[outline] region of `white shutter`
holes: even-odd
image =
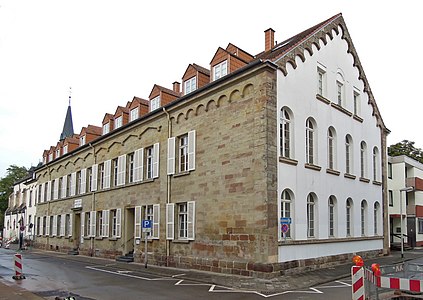
[[[43,235],[43,217],[40,217],[39,220],[39,230],[38,235]]]
[[[159,228],[160,220],[160,204],[154,204],[153,207],[153,218],[152,235],[153,239],[159,239],[159,234],[160,226]]]
[[[66,218],[66,214],[62,214],[61,217],[60,231],[60,235],[62,238],[65,234]]]
[[[187,236],[188,240],[194,240],[195,238],[195,201],[190,201],[188,202],[187,203]]]
[[[58,199],[59,187],[59,180],[58,178],[54,180],[54,185],[53,198],[54,200]]]
[[[188,171],[195,170],[195,157],[196,139],[196,134],[195,130],[188,132]]]
[[[143,167],[144,149],[142,148],[138,149],[134,152],[134,182],[142,181],[143,179]]]
[[[96,229],[96,211],[91,211],[90,214],[90,237],[95,237]]]
[[[159,143],[155,143],[153,147],[153,178],[158,178],[159,176],[159,166],[160,150]]]
[[[103,237],[108,237],[109,235],[109,221],[110,211],[108,210],[103,210],[103,233],[102,231]]]
[[[136,206],[135,209],[135,229],[134,227],[135,238],[141,238],[141,206]]]
[[[81,183],[80,189],[80,193],[82,194],[86,193],[86,182],[87,178],[86,180],[87,169],[85,168],[81,170],[81,175],[80,173],[81,179],[80,185]]]
[[[111,174],[111,160],[108,160],[104,162],[104,169],[103,188],[110,188]]]
[[[71,213],[69,216],[69,235],[67,236],[71,237],[72,235],[73,229],[72,225],[73,226],[72,220],[73,216]]]
[[[166,239],[171,240],[175,239],[174,238],[174,210],[175,204],[173,203],[169,203],[167,204],[166,205]]]
[[[52,185],[52,181],[48,181],[47,184],[47,201],[51,201],[52,200],[51,197],[52,186],[50,185]]]
[[[41,201],[39,202],[43,203],[44,201],[45,188],[45,184],[44,182],[41,186]]]
[[[84,242],[84,237],[85,221],[85,213],[83,212],[81,212],[81,236],[80,243],[83,244]]]
[[[125,184],[126,166],[126,155],[122,155],[118,157],[118,167],[117,180],[117,184],[118,186],[123,185]]]
[[[51,228],[51,232],[52,234],[50,235],[55,236],[57,235],[57,215],[54,215],[53,218],[53,228]]]
[[[92,166],[92,170],[91,183],[91,191],[97,191],[97,186],[98,168],[98,164],[96,164]]]
[[[76,172],[72,172],[74,173],[71,173],[71,181],[70,192],[70,196],[75,196],[76,192]]]
[[[119,238],[121,237],[121,209],[116,209],[116,237]]]
[[[175,172],[175,137],[172,137],[168,139],[168,144],[167,163],[167,174],[170,175],[174,174]]]
[[[66,175],[62,177],[62,187],[61,198],[66,198],[67,194],[66,196],[67,186],[67,175]]]
[[[46,236],[49,236],[50,234],[50,218],[48,215],[46,218]]]

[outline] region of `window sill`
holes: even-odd
[[[319,239],[315,237],[310,237],[305,240],[299,240],[287,239],[286,242],[282,239],[278,241],[278,246],[290,246],[294,245],[315,244],[322,244],[339,243],[356,241],[371,240],[379,240],[383,239],[383,236],[377,235],[373,236],[364,236],[354,237],[350,236],[344,237],[330,237],[323,239]]]
[[[304,166],[305,168],[317,171],[320,171],[321,169],[321,167],[317,165],[311,164],[306,163]]]
[[[90,237],[84,236],[83,239],[86,240],[90,240],[92,238]]]
[[[284,163],[291,165],[292,165],[296,166],[298,163],[298,161],[290,158],[284,157],[279,157],[279,162]]]
[[[337,171],[333,169],[328,169],[330,168],[326,169],[326,173],[338,176],[340,175],[340,171]]]
[[[103,240],[103,237],[95,237],[95,240]]]
[[[319,94],[316,94],[316,99],[322,101],[324,103],[329,105],[330,104],[330,100]]]
[[[116,241],[119,239],[116,237],[111,237],[107,239],[110,241]]]
[[[344,177],[347,178],[354,180],[356,179],[356,176],[348,173],[344,173]]]
[[[173,243],[188,244],[190,241],[191,240],[185,239],[176,239],[172,241]]]
[[[380,186],[382,185],[382,182],[376,181],[371,182],[375,185]]]
[[[357,115],[353,115],[353,118],[357,121],[361,123],[363,123],[363,118],[362,118]]]
[[[343,113],[350,117],[353,115],[352,113],[343,107],[335,103],[331,103],[331,106]]]
[[[369,183],[370,181],[371,180],[363,177],[361,177],[360,176],[359,181],[366,183]]]
[[[188,175],[190,174],[190,171],[186,171],[182,172],[173,174],[174,179],[175,178]]]

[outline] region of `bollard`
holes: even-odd
[[[25,279],[25,276],[23,275],[22,268],[22,255],[18,253],[17,252],[14,256],[14,263],[15,275],[11,277],[14,279],[17,280]]]
[[[361,257],[357,255],[353,257],[353,261],[355,264],[355,266],[352,266],[351,270],[352,282],[352,299],[355,300],[364,300],[365,298],[364,274],[364,269],[363,267],[364,263]]]

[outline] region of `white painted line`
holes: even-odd
[[[352,285],[341,281],[335,281],[335,282],[345,285],[349,287],[353,286]]]

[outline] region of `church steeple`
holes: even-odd
[[[64,140],[66,137],[73,136],[74,132],[73,127],[72,115],[71,110],[71,93],[72,91],[70,86],[69,95],[69,103],[68,107],[64,124],[62,132],[60,136],[60,141]]]

